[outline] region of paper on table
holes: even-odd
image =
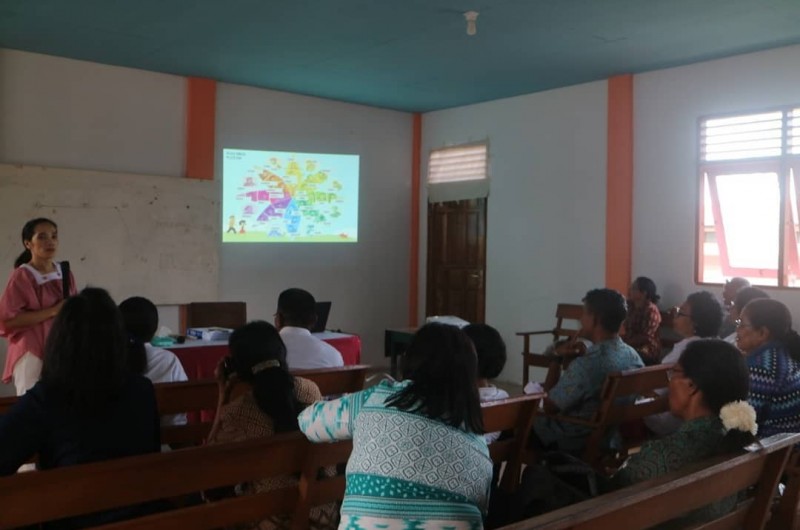
[[[544,387],[538,382],[530,381],[523,389],[523,393],[528,394],[544,393],[545,391]]]

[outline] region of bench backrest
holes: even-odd
[[[308,461],[331,463],[346,461],[352,446],[349,441],[330,444],[310,444],[301,433],[289,433],[268,438],[119,459],[46,471],[24,473],[0,478],[0,493],[3,503],[0,527],[7,528],[27,525],[152,501],[177,497],[210,489],[268,477],[304,473],[296,485],[254,495],[225,499],[208,504],[185,507],[109,526],[113,528],[177,528],[210,529],[259,520],[270,515],[293,515],[299,528],[307,524],[308,507],[316,505],[316,498],[342,498],[344,491],[344,481],[334,481],[322,497],[314,492],[318,472],[310,469]],[[306,507],[304,512],[297,507],[301,505]]]
[[[168,415],[217,409],[218,389],[217,382],[211,379],[171,383],[161,383],[154,385],[160,415]],[[356,392],[363,389],[366,375],[370,368],[366,365],[353,365],[336,368],[296,371],[292,373],[315,382],[323,395],[332,395]],[[211,421],[201,421],[185,425],[163,426],[161,430],[162,444],[193,445],[202,443],[211,428]],[[16,401],[17,397],[0,398],[0,415],[4,414]]]
[[[598,467],[603,467],[604,441],[610,429],[615,428],[625,423],[640,420],[650,415],[668,411],[668,394],[656,392],[669,386],[667,373],[672,367],[671,363],[612,373],[607,376],[601,395],[601,403],[593,421],[595,425],[587,441],[586,449],[583,456],[586,461]],[[624,458],[628,447],[624,447],[620,458]]]
[[[776,488],[793,446],[800,442],[800,434],[780,434],[762,441],[763,449],[733,457],[716,457],[653,480],[644,482],[534,518],[505,527],[506,530],[576,530],[606,528],[644,529],[673,519],[696,509],[726,498],[755,485],[754,494],[749,500],[738,505],[734,512],[699,528],[722,530],[740,528],[759,530],[764,529]]]
[[[501,400],[482,403],[482,413],[484,428],[487,433],[496,432],[503,432],[504,436],[489,445],[490,455],[494,464],[507,463],[501,481],[500,488],[510,493],[515,491],[519,483],[522,465],[534,419],[540,403],[546,394],[533,394]]]

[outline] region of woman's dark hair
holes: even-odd
[[[756,299],[751,301],[741,309],[742,313],[746,312],[751,324],[754,329],[765,328],[769,331],[770,339],[781,343],[793,359],[800,362],[800,335],[792,329],[792,317],[787,307],[779,301],[770,299]]]
[[[23,245],[28,241],[31,241],[35,234],[35,229],[38,224],[47,223],[57,229],[57,224],[51,220],[46,218],[35,218],[25,223],[21,233],[21,237]],[[25,248],[23,252],[17,257],[14,263],[14,268],[17,268],[23,264],[30,262],[32,255],[29,249]]]
[[[657,304],[661,297],[657,293],[657,287],[653,280],[647,277],[640,276],[635,279],[633,283],[638,291],[642,292],[645,295],[646,299],[655,304]]]
[[[683,370],[684,375],[701,391],[706,405],[714,415],[718,416],[723,406],[736,401],[746,401],[749,395],[750,375],[744,357],[736,347],[720,339],[702,339],[689,343],[677,363]],[[720,454],[738,450],[755,441],[755,437],[749,432],[732,429],[727,432],[720,447]]]
[[[240,379],[252,386],[253,395],[260,410],[272,419],[275,431],[280,432],[298,430],[297,416],[303,408],[295,396],[294,378],[288,371],[286,360],[286,348],[278,332],[274,326],[264,321],[253,321],[235,330],[231,335],[229,341],[232,367]],[[262,366],[269,361],[277,361],[277,366]]]
[[[756,287],[744,287],[737,292],[734,301],[734,305],[741,313],[741,309],[745,307],[750,301],[757,299],[769,299],[770,297],[766,292]]]
[[[125,328],[127,332],[129,345],[129,355],[128,360],[130,371],[139,374],[144,374],[147,368],[147,361],[145,343],[149,342],[154,336],[158,326],[158,311],[155,305],[145,297],[130,297],[119,305]]]
[[[418,412],[425,416],[466,431],[478,434],[484,433],[478,390],[475,383],[477,378],[477,358],[472,343],[465,333],[453,326],[437,323],[430,323],[420,328],[414,336],[403,359],[403,377],[412,381],[408,386],[387,399],[386,405],[410,412]]]
[[[506,345],[498,331],[490,325],[477,323],[465,326],[462,330],[469,338],[472,342],[477,356],[478,378],[494,379],[499,376],[505,365],[507,358]]]
[[[627,304],[625,299],[618,291],[611,289],[603,288],[589,291],[584,298],[583,301],[588,311],[597,319],[604,330],[613,333],[617,333],[627,316]]]
[[[55,319],[45,345],[41,381],[49,392],[54,394],[69,407],[81,413],[97,413],[104,409],[105,405],[119,396],[128,372],[126,335],[119,310],[106,290],[98,288],[85,288],[76,296],[68,298]]]
[[[723,310],[721,305],[717,298],[711,293],[707,291],[699,291],[689,295],[686,300],[690,308],[691,314],[690,318],[692,322],[695,335],[702,338],[710,338],[717,337],[723,318]]]

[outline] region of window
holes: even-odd
[[[429,158],[428,175],[428,194],[430,202],[443,202],[487,197],[489,192],[488,163],[488,144],[480,143],[432,150]]]
[[[700,184],[702,193],[700,223],[698,231],[698,280],[702,283],[722,283],[726,277],[741,276],[758,285],[800,287],[800,263],[798,245],[800,238],[800,185],[797,181],[800,176],[800,107],[737,116],[703,119],[700,124]]]

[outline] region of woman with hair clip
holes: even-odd
[[[800,431],[800,336],[792,328],[791,314],[785,305],[773,299],[755,299],[746,304],[741,311],[737,326],[736,345],[745,354],[750,376],[750,395],[748,399],[757,412],[761,436],[766,437],[778,433]]]
[[[9,345],[2,378],[3,383],[13,382],[18,396],[22,395],[38,381],[42,368],[42,360],[46,340],[54,319],[64,303],[64,291],[61,264],[54,260],[58,249],[58,231],[56,223],[46,218],[39,218],[28,221],[23,227],[21,237],[24,250],[14,262],[14,269],[0,298],[0,335],[7,338]],[[74,278],[70,272],[68,290],[71,295],[77,294]]]
[[[655,283],[648,277],[637,277],[630,286],[628,294],[629,306],[624,331],[624,341],[636,350],[646,365],[658,364],[661,360],[661,346],[659,334],[659,327],[661,323],[661,314],[656,304],[660,300]]]
[[[664,438],[645,443],[637,454],[631,456],[611,480],[610,489],[626,486],[658,477],[718,454],[734,453],[754,442],[758,428],[755,411],[747,402],[750,381],[747,367],[741,355],[732,345],[717,339],[700,339],[688,345],[675,365],[669,372],[669,406],[672,413],[684,421],[678,431]],[[700,522],[715,518],[731,511],[736,502],[736,495],[699,509],[681,518],[679,528],[689,522]]]
[[[296,431],[298,427],[297,415],[308,405],[322,399],[319,389],[314,382],[289,374],[286,362],[286,348],[276,328],[265,321],[253,321],[234,331],[229,338],[230,356],[220,360],[215,373],[219,386],[219,398],[217,412],[208,439],[208,444],[226,443],[268,437],[278,433]],[[235,494],[258,493],[295,483],[298,479],[291,477],[282,477],[236,485]],[[312,509],[310,520],[310,528],[335,528],[338,517],[336,506],[332,504]],[[270,517],[252,526],[260,530],[289,527],[290,521],[284,517]],[[231,400],[231,392],[236,384],[242,384],[247,390]],[[216,491],[205,494],[207,499],[219,495]]]
[[[353,439],[353,450],[347,465],[347,485],[341,512],[340,529],[383,528],[447,528],[455,530],[482,528],[492,476],[492,464],[483,435],[482,418],[477,387],[477,358],[469,338],[460,330],[452,326],[433,323],[418,329],[403,359],[403,382],[384,381],[373,387],[332,401],[317,403],[302,412],[299,418],[300,428],[312,442]]]

